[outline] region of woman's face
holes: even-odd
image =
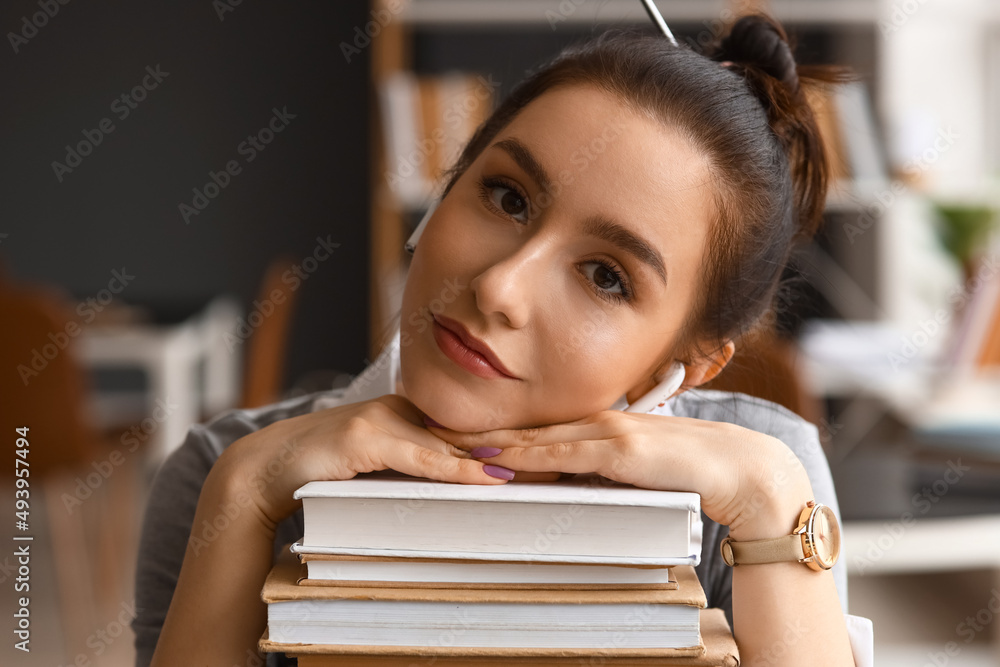
[[[694,307],[713,207],[707,162],[681,134],[622,104],[617,98],[588,84],[551,89],[526,106],[464,173],[437,208],[417,245],[403,295],[401,330],[401,372],[404,393],[420,410],[444,426],[463,431],[520,428],[572,421],[609,408],[624,392],[634,401],[664,369],[688,312]]]

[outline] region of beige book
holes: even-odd
[[[977,356],[976,363],[977,367],[981,369],[996,366],[1000,366],[1000,296],[991,304],[986,304],[992,306],[992,317],[984,336]]]
[[[423,155],[423,167],[424,177],[428,183],[435,184],[444,168],[442,154],[442,142],[444,138],[444,133],[441,123],[442,114],[437,79],[433,77],[419,77],[417,80],[422,124],[419,150]]]

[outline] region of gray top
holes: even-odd
[[[182,445],[167,458],[154,479],[143,523],[136,577],[136,616],[131,624],[136,636],[137,667],[149,666],[176,585],[201,489],[210,468],[225,448],[241,437],[278,421],[337,404],[348,403],[387,393],[394,382],[398,356],[385,363],[389,349],[346,389],[306,395],[252,410],[235,410],[222,414],[206,424],[193,426]],[[817,501],[830,506],[840,516],[830,472],[814,426],[783,407],[767,401],[741,394],[692,389],[671,400],[656,412],[736,424],[779,438],[798,456],[807,471]],[[704,516],[702,559],[695,569],[707,596],[708,606],[723,608],[732,627],[731,569],[723,563],[718,546],[729,530]],[[278,525],[273,550],[275,559],[282,545],[302,538],[303,520],[301,508]],[[845,614],[847,608],[845,559],[840,559],[832,570]],[[282,654],[269,654],[268,667],[296,664]]]

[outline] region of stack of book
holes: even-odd
[[[575,664],[593,659],[616,665],[737,665],[739,656],[723,611],[709,608],[694,569],[701,555],[700,499],[696,494],[647,491],[594,478],[558,484],[456,485],[405,477],[368,477],[345,481],[308,483],[295,493],[303,500],[304,536],[283,553],[265,583],[261,596],[268,606],[268,628],[260,643],[260,650],[294,655],[304,667],[327,665],[410,665],[415,658],[428,658],[446,665],[501,664]]]

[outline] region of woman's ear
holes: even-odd
[[[687,389],[699,386],[712,380],[722,371],[732,358],[735,352],[735,345],[733,341],[728,341],[722,347],[707,355],[701,356],[685,364],[687,373],[683,388]]]
[[[701,356],[691,361],[684,362],[685,378],[680,388],[674,395],[708,382],[719,374],[731,359],[735,351],[735,344],[729,340],[725,345],[709,355]],[[627,403],[632,404],[656,386],[659,378],[663,377],[670,372],[670,366],[675,360],[670,360],[658,368],[655,375],[651,378],[629,390],[626,394]]]

